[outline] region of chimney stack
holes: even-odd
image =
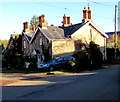
[[[88,21],[92,21],[91,16],[91,11],[89,6],[87,11],[86,7],[84,7],[83,13],[83,17],[82,22],[84,23]]]
[[[43,15],[39,16],[39,24],[42,28],[46,28],[47,26],[45,18],[45,17],[44,13]]]
[[[28,22],[24,22],[23,25],[23,31],[26,32],[30,32],[29,25],[29,23]]]
[[[70,17],[67,17],[67,24],[70,25]]]
[[[83,19],[87,19],[87,12],[86,7],[84,7],[83,14]]]
[[[36,30],[35,25],[32,25],[32,31],[35,31]]]
[[[66,17],[64,13],[63,20],[63,26],[70,26],[71,25],[70,22],[70,17]]]
[[[91,19],[91,11],[89,6],[88,9],[88,19]]]
[[[66,17],[64,13],[63,20],[63,24],[66,24]]]

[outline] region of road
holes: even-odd
[[[91,71],[84,72],[84,74],[77,75],[79,74],[68,76],[57,76],[45,78],[30,80],[32,81],[28,80],[32,83],[36,82],[38,84],[28,85],[18,85],[18,83],[15,84],[10,86],[3,86],[3,95],[2,93],[3,100],[118,100],[118,70],[120,67],[120,65],[115,65],[113,66],[107,67],[103,69]],[[42,81],[46,83],[40,84]],[[26,81],[28,81],[27,78]]]

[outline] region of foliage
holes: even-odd
[[[6,49],[7,43],[8,45],[8,40],[0,40],[0,41],[2,45],[2,51],[5,47]]]
[[[24,60],[23,60],[22,45],[22,36],[21,35],[17,35],[13,40],[12,38],[13,46],[11,46],[7,49],[6,50],[4,54],[3,62],[2,66],[3,64],[3,68],[10,69],[22,69],[24,64],[23,65]]]
[[[4,48],[3,43],[1,41],[0,39],[0,54]]]
[[[79,70],[83,70],[88,69],[89,70],[97,68],[100,68],[102,66],[102,62],[103,56],[101,51],[100,50],[99,45],[96,44],[92,41],[90,42],[88,47],[87,48],[86,46],[84,50],[81,49],[81,50],[74,53],[73,57],[77,58],[76,59],[76,69]]]
[[[90,61],[93,68],[100,68],[102,66],[102,62],[103,56],[101,51],[100,50],[99,45],[98,45],[91,41],[89,45],[89,49],[88,49],[90,57]]]
[[[75,52],[73,56],[74,57],[76,58],[76,62],[75,67],[76,71],[83,70],[89,66],[88,53],[87,54],[86,50],[81,50],[76,52]]]
[[[30,30],[34,24],[36,28],[37,27],[39,23],[39,17],[38,17],[34,15],[31,19],[30,24]]]
[[[120,48],[120,39],[117,44],[117,48]]]
[[[107,45],[110,45],[106,47],[109,48],[114,48],[114,34],[112,35],[110,35],[110,37],[107,41]],[[118,34],[117,39],[117,48],[120,48],[120,36]]]

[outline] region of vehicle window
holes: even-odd
[[[57,62],[59,62],[63,61],[63,58],[59,58],[58,60],[57,58]]]
[[[53,59],[55,60],[52,60],[52,62],[57,62],[57,59]]]
[[[70,58],[66,57],[65,56],[64,60],[70,60]]]

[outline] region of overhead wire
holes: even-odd
[[[107,4],[105,4],[98,2],[90,0],[86,0],[96,4],[104,6],[113,7],[113,5]]]
[[[40,4],[54,8],[65,10],[67,13],[67,11],[70,12],[74,13],[79,14],[79,11],[75,10],[65,7],[58,6],[51,4],[44,3],[40,3]],[[87,1],[101,6],[112,7],[113,7],[113,5],[105,4],[98,2],[90,0],[87,0]],[[109,20],[113,21],[112,22],[114,21],[110,19],[113,19],[113,16],[112,18],[103,16],[99,15],[101,16],[97,15],[95,15],[95,17],[101,18]],[[65,12],[64,11],[64,13],[65,13]]]

